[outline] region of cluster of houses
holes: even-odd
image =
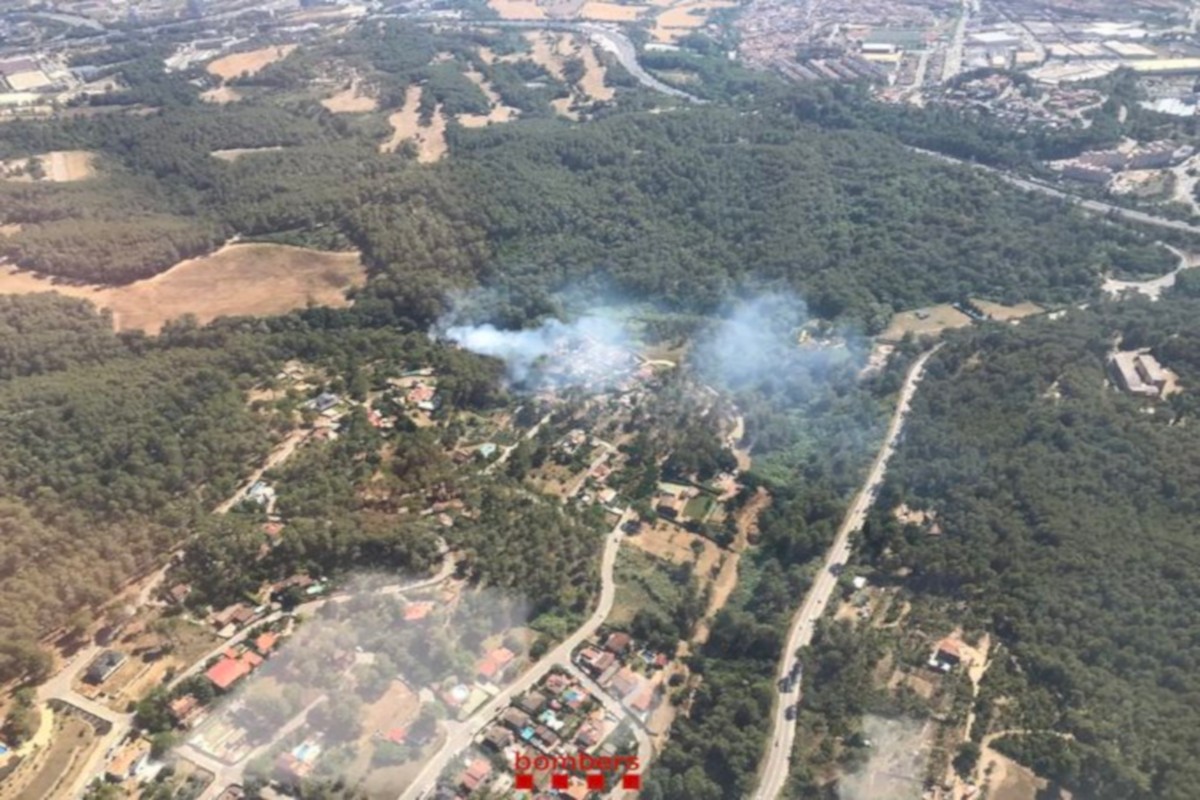
[[[629,712],[644,720],[657,704],[660,695],[658,682],[633,670],[630,665],[633,655],[640,655],[640,661],[654,671],[660,671],[668,665],[669,659],[665,654],[646,651],[636,652],[630,635],[622,631],[614,631],[605,636],[602,643],[588,643],[575,653],[574,659],[579,668],[603,688]]]
[[[533,759],[539,756],[573,755],[580,753],[611,755],[606,739],[620,724],[583,685],[580,679],[564,671],[554,669],[535,688],[516,700],[482,731],[461,767],[439,785],[434,796],[440,800],[460,800],[485,791],[492,796],[502,796],[514,788],[514,776],[511,767],[522,759]],[[585,782],[578,778],[558,795],[582,800],[589,795]],[[536,776],[539,783],[549,784],[549,773]]]
[[[263,664],[265,659],[271,655],[279,641],[279,633],[267,630],[258,636],[249,644],[241,643],[226,648],[214,663],[206,670],[205,675],[217,690],[225,693]]]

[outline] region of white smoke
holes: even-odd
[[[620,380],[634,364],[633,353],[627,333],[619,323],[609,318],[587,315],[570,322],[551,319],[532,329],[504,330],[491,324],[471,325],[456,324],[442,327],[440,335],[471,351],[505,361],[510,382],[527,388],[585,386],[603,389]]]

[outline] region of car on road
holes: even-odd
[[[793,721],[796,719],[798,711],[798,704],[793,703],[786,709],[785,716],[788,721]]]
[[[838,577],[844,572],[846,564],[842,563],[836,563],[829,566],[829,571],[833,576]]]

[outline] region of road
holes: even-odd
[[[1019,177],[996,168],[948,156],[944,154],[913,147],[909,149],[945,162],[968,166],[994,175],[1013,186],[1059,199],[1096,214],[1117,216],[1138,223],[1175,230],[1200,236],[1200,227],[1180,220],[1156,216],[1140,211],[1080,197],[1036,180]]]
[[[971,0],[962,0],[961,7],[961,14],[957,22],[952,36],[952,40],[946,49],[941,77],[943,82],[949,82],[962,71],[962,66],[964,50],[965,33],[967,25],[970,19],[972,6]]]
[[[918,386],[923,376],[928,359],[942,346],[938,345],[918,358],[908,372],[883,444],[862,487],[851,503],[813,583],[794,617],[780,664],[778,676],[781,681],[790,671],[797,651],[811,642],[817,621],[822,615],[837,585],[837,579],[832,570],[834,566],[846,563],[851,553],[851,535],[860,529],[883,481],[888,463],[894,452]],[[779,794],[788,776],[795,731],[795,721],[786,719],[787,708],[799,700],[799,685],[791,691],[780,691],[773,722],[773,729],[759,785],[752,797],[756,800],[774,800]]]
[[[527,691],[542,680],[554,666],[569,666],[571,653],[595,632],[609,615],[615,598],[614,572],[616,559],[623,536],[622,527],[631,514],[627,508],[605,539],[601,565],[601,590],[596,609],[588,620],[570,636],[547,654],[513,683],[478,709],[466,720],[461,722],[449,720],[442,722],[446,732],[446,739],[439,751],[432,756],[418,775],[400,796],[398,800],[416,800],[432,790],[439,776],[454,756],[469,746],[475,736],[518,696]]]

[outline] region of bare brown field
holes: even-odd
[[[69,182],[87,179],[97,173],[94,166],[95,154],[84,150],[52,151],[27,158],[14,159],[6,162],[0,162],[0,174],[5,180],[25,182],[29,182],[33,180],[27,171],[29,162],[33,159],[38,159],[45,174],[41,180],[49,182]],[[6,174],[19,169],[24,169],[26,174],[10,176]]]
[[[227,81],[245,74],[254,74],[273,62],[283,59],[297,47],[293,44],[276,46],[269,46],[250,51],[235,53],[218,58],[208,64],[206,69],[209,73]]]
[[[378,108],[378,103],[375,97],[363,91],[359,81],[355,79],[350,86],[335,94],[321,101],[321,105],[333,113],[362,113],[374,111]]]
[[[13,223],[9,224],[0,224],[0,237],[13,236],[20,232],[22,228],[21,224],[17,223]]]
[[[200,95],[201,101],[217,104],[225,104],[240,101],[243,97],[237,90],[227,86],[223,85],[222,86],[206,91]]]
[[[984,300],[972,298],[972,302],[985,314],[997,321],[1007,321],[1043,313],[1045,309],[1033,302],[1024,302],[1011,306]]]
[[[554,77],[559,80],[564,80],[564,61],[567,54],[567,49],[565,45],[566,35],[558,33],[526,32],[524,36],[531,46],[530,58],[545,69]]]
[[[447,148],[445,136],[446,118],[440,106],[436,109],[430,124],[426,126],[420,123],[419,107],[422,91],[421,87],[415,85],[408,87],[403,107],[389,115],[388,121],[393,129],[393,134],[388,141],[380,145],[380,152],[395,152],[405,141],[412,140],[417,148],[419,163],[428,163],[436,161],[445,155]]]
[[[578,12],[578,16],[583,19],[606,22],[629,22],[634,21],[647,11],[649,7],[644,5],[626,5],[598,0],[588,0]]]
[[[676,563],[695,562],[695,571],[697,578],[703,582],[707,582],[721,555],[721,550],[710,540],[666,522],[659,522],[653,527],[636,536],[629,537],[626,541],[655,556]],[[692,547],[698,543],[703,548],[698,559]]]
[[[502,123],[510,121],[519,115],[519,110],[505,105],[501,98],[486,80],[482,74],[473,68],[464,74],[477,85],[488,99],[491,109],[487,115],[471,114],[463,114],[458,116],[458,122],[467,128],[483,127],[490,123]]]
[[[232,162],[243,156],[251,154],[278,151],[285,149],[281,146],[265,146],[267,147],[247,148],[236,148],[212,151],[210,155],[220,160]]]
[[[606,71],[604,66],[600,63],[593,45],[589,42],[583,41],[580,51],[580,56],[585,66],[585,72],[579,83],[579,88],[592,99],[596,101],[605,102],[612,100],[615,96],[615,90],[605,84]]]
[[[183,261],[158,276],[123,286],[112,287],[60,284],[28,272],[0,271],[0,294],[20,294],[50,291],[91,300],[97,306],[112,311],[115,330],[136,329],[155,335],[167,321],[191,314],[202,324],[224,315],[277,315],[312,304],[340,308],[350,305],[344,291],[365,284],[366,273],[357,253],[334,253],[273,244],[231,244],[208,256]]]
[[[89,724],[75,716],[61,717],[61,728],[55,731],[49,750],[44,757],[41,768],[16,795],[24,800],[38,800],[59,797],[59,789],[70,785],[96,743],[95,732]]]
[[[488,0],[488,5],[504,20],[540,20],[546,18],[546,12],[533,0]]]
[[[896,313],[887,328],[878,338],[884,341],[899,341],[907,333],[918,335],[939,334],[943,329],[964,327],[971,324],[971,318],[946,303],[937,306]]]
[[[657,42],[671,42],[693,30],[707,24],[711,11],[735,7],[739,4],[733,0],[696,0],[668,7],[655,18],[655,24],[652,33]]]

